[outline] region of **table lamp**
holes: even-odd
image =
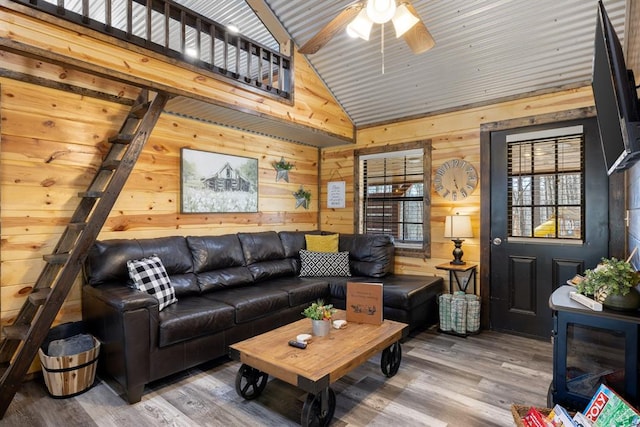
[[[445,225],[444,238],[450,238],[454,243],[455,247],[452,253],[453,253],[454,258],[449,264],[456,265],[463,265],[467,263],[462,260],[463,252],[461,248],[462,242],[465,241],[461,238],[469,237],[473,237],[470,216],[457,214],[455,215],[446,216]]]

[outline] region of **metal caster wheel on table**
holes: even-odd
[[[332,419],[335,411],[336,403],[336,397],[334,391],[330,387],[315,395],[309,393],[303,407],[301,424],[303,427],[312,426],[328,426]]]
[[[384,375],[388,377],[393,377],[397,373],[400,366],[401,361],[402,357],[402,352],[400,342],[396,342],[383,350],[381,360],[381,369]]]
[[[262,372],[245,364],[243,364],[240,368],[236,376],[235,386],[237,394],[245,399],[250,400],[257,398],[265,388],[268,380],[268,374]]]

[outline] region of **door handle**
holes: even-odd
[[[492,243],[497,246],[501,245],[502,241],[502,239],[498,237],[497,237],[493,239]]]

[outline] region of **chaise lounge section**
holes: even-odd
[[[436,276],[393,275],[394,243],[389,236],[373,235],[339,235],[339,251],[349,251],[349,268],[351,276],[324,276],[300,277],[301,266],[300,251],[306,248],[305,236],[323,234],[318,231],[240,233],[218,236],[177,236],[146,239],[116,239],[95,242],[84,264],[83,319],[88,329],[102,344],[99,366],[101,375],[114,380],[123,390],[124,398],[131,403],[140,402],[145,384],[225,355],[229,345],[299,319],[304,308],[320,297],[344,309],[346,281],[376,281],[384,284],[384,317],[409,324],[409,331],[437,323],[437,294],[442,292],[443,280]],[[132,288],[126,261],[143,259],[154,255],[161,259],[178,301],[160,310],[156,296]]]

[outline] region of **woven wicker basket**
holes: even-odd
[[[520,427],[524,427],[522,419],[527,413],[531,407],[531,406],[511,404],[511,410],[514,420],[516,426]],[[550,408],[545,408],[535,407],[543,416],[548,416],[552,409]]]

